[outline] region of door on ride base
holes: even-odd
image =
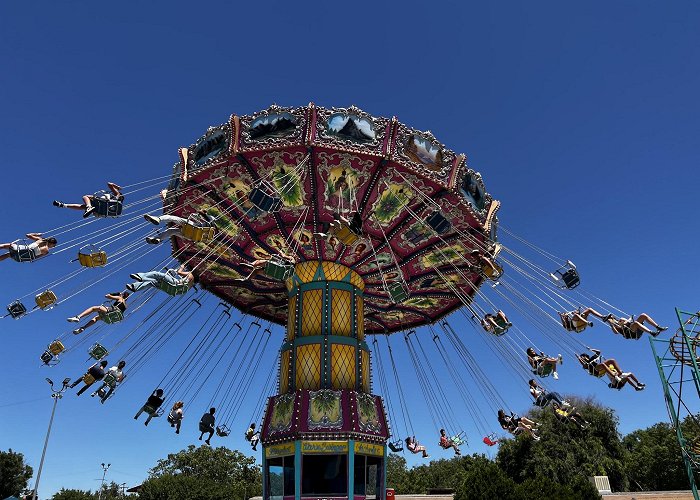
[[[270,500],[293,500],[295,495],[295,480],[294,455],[290,456],[267,459],[268,475],[268,488]]]
[[[357,455],[355,455],[354,478],[354,495],[355,499],[371,499],[382,498],[376,494],[382,491],[383,485],[383,459],[380,457]]]

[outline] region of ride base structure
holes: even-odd
[[[700,360],[698,350],[700,346],[700,312],[691,313],[675,309],[680,326],[671,339],[658,339],[650,337],[650,342],[664,391],[664,396],[672,426],[675,431],[685,465],[693,495],[696,500],[700,499],[694,476],[700,469],[700,440],[687,438],[686,434],[689,425],[700,427],[700,423],[696,416],[700,402]]]
[[[289,298],[287,333],[279,361],[279,393],[269,399],[263,422],[261,441],[263,445],[263,498],[363,498],[369,495],[385,498],[386,441],[389,437],[388,423],[381,397],[371,394],[370,355],[364,332],[364,283],[359,275],[346,266],[326,261],[307,261],[296,265],[294,273],[286,282]]]

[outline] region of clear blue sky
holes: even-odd
[[[24,232],[59,227],[80,215],[51,208],[51,199],[70,199],[99,188],[109,179],[128,184],[168,174],[177,157],[177,147],[194,142],[209,126],[224,122],[230,113],[247,114],[276,103],[286,105],[358,106],[373,115],[394,116],[415,128],[431,130],[440,141],[468,156],[470,166],[483,174],[488,190],[504,203],[499,218],[510,229],[554,253],[574,260],[582,271],[585,288],[627,311],[648,313],[674,328],[673,306],[698,309],[697,206],[700,59],[699,4],[691,2],[626,1],[573,4],[557,2],[346,2],[207,3],[155,2],[110,6],[71,2],[34,4],[4,3],[0,8],[0,141],[3,181],[0,185],[1,241],[12,241]],[[160,421],[146,428],[131,417],[182,346],[176,341],[104,407],[89,397],[66,396],[59,405],[42,481],[43,496],[65,487],[96,488],[100,461],[113,463],[107,479],[137,485],[157,459],[196,441],[195,424],[207,401],[187,410],[183,432],[178,438]],[[48,341],[68,328],[65,319],[125,281],[122,273],[50,312],[1,322],[4,358],[0,370],[0,449],[14,448],[37,467],[51,406],[44,378],[76,377],[87,364],[79,351],[54,369],[39,368],[37,357]],[[643,393],[610,391],[567,359],[555,387],[563,392],[591,395],[617,410],[623,434],[667,418],[657,374],[647,340],[624,341],[599,324],[580,338],[603,349],[649,384]],[[1,262],[3,305],[70,271],[67,252],[31,265]],[[491,370],[494,383],[515,410],[526,411],[530,402],[526,389],[499,364],[488,360],[481,336],[465,329]],[[397,336],[405,385],[414,401],[418,438],[435,448],[430,418],[421,405],[417,383]],[[248,451],[240,436],[250,418],[256,397],[247,397],[227,445]],[[474,444],[481,438],[466,418],[464,426]],[[460,400],[455,397],[455,413],[465,414]],[[260,361],[273,367],[271,350]],[[557,350],[543,339],[540,348]],[[486,451],[477,443],[469,451]]]

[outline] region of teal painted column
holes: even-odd
[[[377,493],[377,500],[386,500],[386,495],[387,485],[386,480],[387,460],[388,456],[387,451],[387,445],[384,446],[383,463],[381,469],[382,476],[382,480],[380,484],[382,485],[382,491]]]
[[[355,440],[349,438],[348,443],[348,500],[354,500],[354,465],[355,459],[354,446]]]
[[[296,440],[295,443],[295,496],[295,500],[301,500],[301,482],[302,464],[301,441]]]
[[[268,475],[266,474],[267,468],[267,463],[265,451],[265,447],[263,445],[262,450],[262,469],[263,473],[262,475],[263,479],[262,490],[262,495],[263,499],[269,498],[268,485],[267,486],[268,479]]]

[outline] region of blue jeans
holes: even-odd
[[[170,274],[158,271],[148,271],[150,272],[136,274],[141,281],[132,283],[133,290],[137,291],[157,286],[160,281],[164,281],[173,285],[178,284],[178,279]]]

